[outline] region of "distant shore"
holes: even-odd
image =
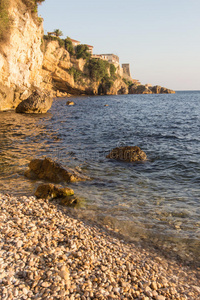
[[[141,247],[126,243],[122,240],[107,234],[105,230],[93,225],[89,225],[70,216],[69,209],[55,203],[33,197],[17,197],[0,194],[0,202],[1,212],[0,216],[1,230],[0,291],[1,299],[105,299],[155,299],[159,300],[176,299],[199,299],[200,295],[199,279],[200,269],[195,271],[187,267],[183,267],[177,262],[163,258],[157,253]]]

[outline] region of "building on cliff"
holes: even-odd
[[[95,54],[91,57],[96,58],[97,58],[108,61],[109,63],[113,63],[117,68],[119,65],[119,57],[117,55],[113,54]]]
[[[74,48],[78,46],[79,44],[80,46],[80,41],[75,40],[70,38],[71,41]]]

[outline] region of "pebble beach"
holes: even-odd
[[[69,209],[58,204],[47,200],[24,196],[18,197],[0,194],[0,224],[1,228],[0,239],[0,298],[5,299],[72,299],[113,299],[164,300],[175,299],[179,300],[188,299],[200,300],[200,270],[180,265],[180,263],[173,260],[167,259],[155,252],[126,242],[107,232],[104,228],[89,224],[70,216]]]

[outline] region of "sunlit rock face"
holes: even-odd
[[[26,6],[20,1],[10,1],[9,14],[13,22],[11,28],[9,41],[1,46],[0,53],[0,82],[2,87],[3,85],[10,95],[7,99],[2,91],[3,88],[0,89],[0,110],[5,110],[14,108],[23,100],[29,96],[29,92],[32,86],[36,87],[40,87],[42,80],[42,76],[40,75],[43,59],[43,54],[41,50],[41,39],[43,35],[43,27],[42,22],[38,23],[38,20],[34,20],[30,13],[27,10]]]

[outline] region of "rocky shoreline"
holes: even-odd
[[[0,253],[0,293],[1,299],[102,299],[136,299],[144,300],[153,299],[157,300],[182,299],[200,299],[200,287],[199,282],[200,270],[182,266],[178,262],[162,257],[157,253],[133,244],[129,244],[109,234],[103,229],[76,219],[70,216],[70,209],[50,201],[33,197],[17,197],[0,194],[0,206],[1,210],[0,219],[1,228]]]

